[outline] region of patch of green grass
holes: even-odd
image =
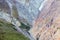
[[[14,30],[13,26],[15,26],[10,23],[5,22],[1,21],[0,22],[0,40],[28,40],[30,39],[24,36],[24,35],[20,33],[15,30]]]

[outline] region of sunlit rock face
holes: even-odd
[[[45,5],[44,7],[40,13],[40,14],[36,20],[34,24],[32,29],[30,31],[31,35],[37,40],[60,40],[60,0],[48,0]]]

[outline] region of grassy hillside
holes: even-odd
[[[12,24],[6,22],[0,21],[0,40],[30,40],[28,38],[23,35],[24,34],[19,33],[14,29]]]

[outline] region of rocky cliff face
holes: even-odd
[[[60,22],[60,3],[59,5],[60,1],[60,0],[48,0],[45,5],[41,12],[40,13],[40,14],[36,20],[34,24],[32,29],[30,31],[33,36],[36,40],[60,40],[60,33],[59,35],[60,28],[60,24],[59,26]]]

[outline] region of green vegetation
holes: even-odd
[[[29,24],[27,25],[25,25],[25,24],[21,22],[21,24],[20,28],[25,29],[28,31],[30,28]]]
[[[3,22],[5,21],[0,21],[0,40],[30,40],[22,34],[18,32],[14,29],[14,25],[10,24],[12,23]]]

